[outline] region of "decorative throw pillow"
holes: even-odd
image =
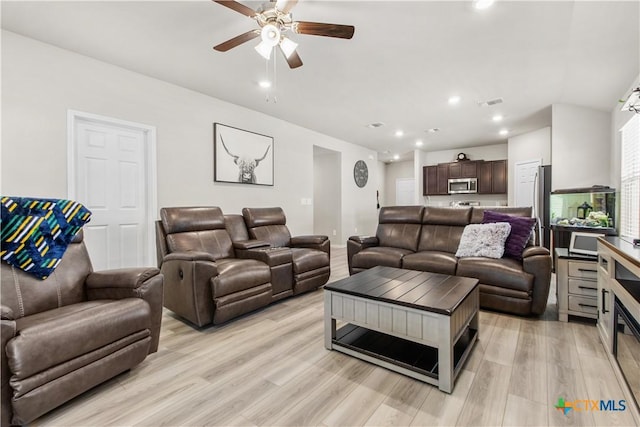
[[[502,258],[505,247],[505,242],[511,230],[510,223],[493,223],[491,224],[472,224],[465,226],[460,241],[455,257],[463,257],[478,256],[492,258]]]
[[[522,259],[522,254],[532,234],[536,222],[536,218],[526,217],[519,217],[499,212],[488,210],[484,212],[482,224],[490,223],[505,222],[511,224],[511,232],[505,244],[505,251],[504,256],[520,260]]]

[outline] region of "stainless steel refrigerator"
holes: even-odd
[[[540,222],[539,225],[538,234],[540,237],[540,244],[550,250],[551,235],[550,210],[551,176],[551,165],[545,165],[539,167],[536,175],[534,187],[535,194],[534,197],[534,212],[537,218],[538,217]]]

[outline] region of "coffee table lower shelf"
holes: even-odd
[[[332,340],[332,348],[355,357],[431,384],[438,385],[438,349],[425,345],[351,324],[346,324],[336,331],[336,338]],[[453,347],[454,362],[453,379],[457,377],[477,338],[478,330],[467,327]]]

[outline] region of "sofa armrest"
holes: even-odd
[[[347,257],[349,273],[351,275],[353,274],[352,265],[352,259],[354,255],[367,248],[371,247],[378,246],[379,242],[378,238],[375,236],[351,236],[347,241]]]
[[[233,242],[234,249],[241,250],[245,250],[259,248],[267,248],[271,246],[269,242],[258,240],[244,240],[242,241],[237,241]]]
[[[151,312],[151,340],[149,354],[157,351],[161,326],[163,299],[163,286],[164,278],[158,268],[150,268],[142,267],[99,271],[91,273],[86,280],[87,297],[89,300],[108,299],[140,298],[148,302]]]
[[[531,246],[526,248],[523,253],[523,270],[528,273],[534,275],[534,280],[532,292],[532,301],[531,310],[532,314],[540,315],[545,311],[548,298],[550,285],[552,264],[552,259],[550,253],[546,248],[538,246]]]
[[[379,244],[378,238],[375,236],[351,236],[348,241],[352,241],[364,246],[363,249],[367,247],[376,246]]]
[[[550,255],[550,251],[546,248],[542,246],[529,246],[524,249],[524,250],[522,255],[523,259],[531,256],[540,255]]]
[[[291,238],[290,243],[291,247],[298,248],[307,248],[319,250],[325,252],[330,255],[330,241],[328,236],[322,235],[304,235],[302,236],[296,236]]]
[[[280,265],[290,263],[292,262],[292,250],[287,247],[264,247],[262,248],[258,248],[243,250],[236,250],[236,257],[243,259],[252,259],[263,262],[270,267],[274,267]]]
[[[11,375],[5,350],[8,342],[16,336],[16,324],[13,312],[9,307],[1,304],[0,313],[2,317],[0,321],[0,348],[1,352],[0,361],[0,384],[1,414],[0,425],[5,426],[11,425],[12,411],[11,401],[13,393],[9,383]]]

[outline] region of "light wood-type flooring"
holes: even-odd
[[[567,399],[618,400],[624,397],[594,326],[577,322],[561,323],[557,321],[554,285],[547,311],[541,318],[527,318],[481,311],[479,340],[456,383],[453,393],[449,395],[434,387],[334,351],[327,351],[323,345],[323,290],[288,299],[220,326],[198,330],[184,323],[167,310],[164,314],[159,351],[135,368],[88,392],[37,420],[33,425],[88,426],[206,426],[428,426],[432,425],[533,426],[557,425],[596,426],[635,425],[630,412],[569,412],[567,416],[553,407],[560,397]],[[347,276],[345,248],[332,248],[332,281]]]

